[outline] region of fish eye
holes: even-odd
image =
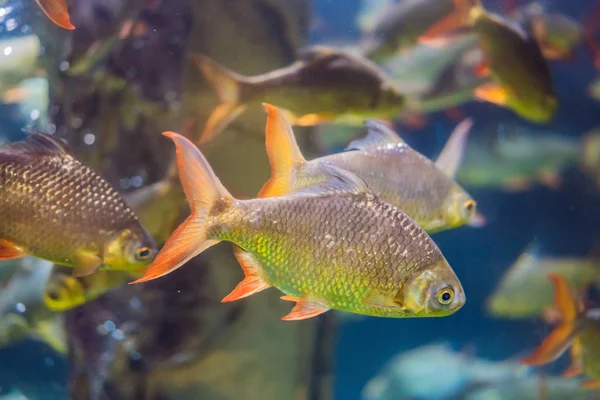
[[[453,301],[454,297],[454,291],[450,288],[446,288],[439,290],[437,296],[437,300],[440,304],[444,305],[448,305],[449,304]]]
[[[136,258],[141,261],[144,261],[149,259],[152,255],[152,251],[150,248],[146,247],[142,247],[142,248],[137,249],[136,254]]]
[[[466,201],[464,204],[464,209],[469,213],[471,213],[475,208],[475,201],[471,199],[471,200]]]

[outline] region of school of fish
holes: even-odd
[[[195,51],[188,54],[190,62],[216,95],[216,105],[203,123],[200,139],[170,131],[162,133],[174,145],[175,163],[163,180],[124,195],[98,173],[80,161],[58,134],[26,132],[26,138],[0,146],[0,262],[32,256],[55,265],[16,275],[13,283],[37,281],[35,312],[55,315],[90,302],[127,282],[137,284],[162,278],[220,242],[230,242],[245,277],[221,302],[238,301],[270,288],[281,292],[281,300],[294,303],[284,321],[308,320],[331,310],[376,317],[397,318],[449,317],[466,305],[466,289],[434,240],[438,232],[485,226],[486,218],[475,199],[482,189],[499,189],[510,193],[528,191],[537,184],[556,191],[563,187],[565,170],[576,167],[600,184],[600,132],[591,131],[575,139],[541,127],[557,115],[560,105],[549,63],[571,61],[576,55],[575,48],[585,39],[599,71],[600,51],[592,24],[582,26],[578,21],[534,3],[503,14],[485,8],[480,0],[410,0],[381,2],[362,11],[362,40],[348,49],[320,43],[299,49],[290,65],[253,75],[243,75],[234,68]],[[566,257],[544,255],[532,244],[507,269],[483,307],[493,317],[514,319],[539,317],[556,327],[521,364],[531,367],[552,363],[570,348],[572,364],[562,375],[569,378],[584,374],[580,390],[600,391],[600,308],[594,305],[593,289],[600,286],[597,255]],[[424,389],[409,372],[418,359],[399,357],[365,387],[366,399],[390,399],[401,390],[408,396],[437,399],[440,392],[456,391],[466,398],[477,398],[478,392],[462,386],[466,379],[500,393],[507,378],[528,385],[533,378],[544,382],[536,394],[545,399],[552,385],[524,369],[479,361],[475,369],[469,356],[450,354],[448,347],[425,348],[457,374]],[[266,108],[265,148],[272,174],[253,199],[235,198],[219,179],[204,154],[247,109],[259,106]],[[395,128],[398,120],[417,129],[427,122],[426,114],[442,109],[456,124],[435,160],[416,151]],[[294,127],[345,126],[361,131],[362,137],[344,135],[344,149],[306,160],[297,139]],[[458,107],[473,99],[506,108],[520,122],[485,125],[469,117]],[[0,86],[3,103],[20,103],[36,70],[12,64]],[[66,0],[35,0],[45,15],[57,26],[75,32]],[[41,44],[21,37],[19,64],[33,65]],[[48,326],[18,319],[5,319],[0,328],[12,332],[23,325],[43,338]],[[181,202],[183,190],[191,214],[177,226]],[[600,78],[589,85],[588,96],[600,100]],[[66,351],[57,340],[51,339],[54,348]]]

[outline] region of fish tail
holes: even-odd
[[[173,132],[165,132],[162,134],[172,139],[176,147],[176,157],[180,180],[191,209],[191,214],[171,235],[144,276],[131,283],[137,283],[159,278],[173,271],[206,249],[214,245],[220,241],[211,238],[208,231],[211,226],[208,222],[209,216],[218,216],[235,200],[217,178],[207,160],[193,143],[183,136]]]
[[[212,112],[207,121],[201,138],[199,143],[205,143],[211,140],[223,130],[245,109],[246,105],[242,103],[242,87],[246,82],[246,78],[229,70],[207,57],[200,55],[194,55],[193,59],[207,81],[212,85],[216,92],[219,99],[220,103]]]
[[[525,365],[543,365],[552,362],[562,355],[566,349],[570,346],[577,333],[576,328],[576,322],[579,314],[578,310],[579,306],[576,298],[567,280],[559,274],[552,273],[547,275],[552,282],[554,288],[555,300],[555,307],[561,317],[561,321],[558,325],[534,352],[534,353],[520,362]]]
[[[423,35],[419,37],[418,42],[424,44],[432,46],[445,46],[449,40],[453,40],[447,36],[470,24],[469,23],[471,10],[475,10],[481,7],[481,4],[479,0],[454,0],[455,10],[438,21],[426,31]]]
[[[580,161],[583,167],[593,169],[599,165],[600,165],[600,130],[592,130],[584,135],[582,139]]]
[[[306,162],[297,144],[291,125],[286,119],[283,111],[272,105],[263,103],[268,113],[265,136],[267,152],[272,171],[270,178],[260,190],[258,197],[275,197],[284,195],[293,191],[293,176],[295,167]]]
[[[65,29],[73,30],[76,28],[71,23],[67,6],[66,0],[36,0],[37,3],[49,19],[57,25]]]

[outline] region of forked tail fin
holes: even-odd
[[[230,203],[234,200],[230,193],[225,189],[214,173],[208,162],[194,144],[185,137],[173,132],[165,132],[164,135],[172,139],[176,147],[176,156],[180,179],[191,209],[191,215],[176,229],[160,251],[152,265],[143,277],[131,283],[137,283],[147,281],[161,277],[173,271],[206,249],[219,242],[207,236],[207,222],[209,214],[215,205],[221,207]]]
[[[200,55],[194,55],[193,59],[196,64],[208,82],[212,85],[216,92],[219,99],[220,103],[212,112],[207,121],[201,138],[200,143],[208,142],[223,130],[245,109],[246,105],[241,103],[241,87],[246,78],[229,70],[207,57]]]
[[[49,19],[57,25],[65,29],[73,30],[76,28],[71,23],[67,6],[66,0],[36,0],[37,3]]]
[[[543,365],[552,362],[562,355],[566,349],[570,346],[577,333],[575,324],[579,311],[579,306],[576,298],[567,280],[563,276],[553,273],[548,275],[554,287],[555,299],[555,306],[560,314],[562,319],[559,324],[533,353],[532,355],[522,360],[521,363],[527,365]]]

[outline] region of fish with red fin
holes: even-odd
[[[69,13],[67,6],[66,0],[36,0],[36,2],[49,19],[54,23],[62,28],[70,30],[74,30],[75,26],[71,24]]]

